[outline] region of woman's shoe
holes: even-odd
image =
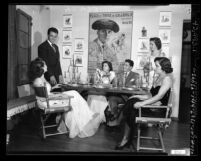
[[[130,143],[131,145],[130,141],[128,141],[123,145],[117,145],[115,148],[115,150],[123,150],[123,148],[128,147],[130,147]]]

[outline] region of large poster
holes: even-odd
[[[133,11],[127,11],[125,12],[118,12],[90,13],[89,16],[89,43],[88,66],[88,72],[90,73],[94,73],[96,68],[101,68],[101,63],[106,60],[112,62],[114,72],[121,72],[119,71],[123,69],[121,64],[126,60],[124,59],[130,59],[131,55],[132,35],[132,33]]]

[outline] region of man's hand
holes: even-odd
[[[57,84],[57,82],[55,78],[55,76],[51,76],[50,79],[51,86],[52,84],[53,86]]]
[[[64,84],[63,76],[61,75],[59,75],[59,84]]]

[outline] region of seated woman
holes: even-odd
[[[150,91],[150,94],[146,95],[137,95],[131,96],[127,102],[126,103],[122,114],[125,122],[124,127],[124,133],[123,137],[121,141],[115,148],[117,150],[122,150],[125,146],[130,146],[132,139],[133,134],[135,127],[135,119],[138,114],[138,108],[147,105],[152,104],[163,105],[167,105],[168,103],[170,93],[172,85],[172,81],[170,73],[172,73],[173,69],[172,69],[170,60],[168,58],[164,57],[157,57],[153,60],[156,66],[155,71],[157,75],[158,73],[158,77],[155,81]],[[148,116],[157,117],[164,117],[166,112],[166,109],[152,109],[154,110],[148,109],[144,109],[142,112],[142,116],[144,115]]]
[[[94,135],[98,128],[100,124],[98,117],[98,114],[96,114],[90,110],[88,105],[87,103],[77,91],[72,90],[70,91],[62,92],[61,94],[73,96],[75,97],[71,99],[72,110],[71,111],[66,113],[65,116],[65,122],[61,122],[61,123],[58,128],[59,131],[66,131],[66,126],[68,127],[69,131],[69,137],[72,138],[78,136],[82,138],[84,137],[88,137]],[[40,58],[37,58],[31,62],[30,67],[30,73],[29,71],[31,81],[32,81],[34,87],[39,87],[44,86],[44,82],[46,85],[47,91],[49,96],[53,97],[57,97],[59,95],[50,92],[51,90],[51,85],[46,81],[44,77],[44,73],[47,71],[47,67],[44,61]],[[50,100],[49,104],[56,107],[59,105],[68,105],[68,100]],[[37,102],[40,108],[47,108],[47,104],[39,97],[38,99],[37,97]]]
[[[105,97],[104,93],[99,93],[100,92],[96,93],[92,93],[88,95],[87,101],[90,108],[93,112],[98,113],[99,113],[99,116],[100,122],[105,122],[106,120],[104,112],[107,106],[108,106],[108,102],[106,96]],[[100,84],[104,85],[108,85],[114,82],[115,74],[112,67],[112,63],[107,61],[103,61],[105,62],[102,62],[102,70],[97,69],[95,75],[96,79]]]

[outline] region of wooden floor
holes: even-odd
[[[120,141],[122,135],[122,131],[120,127],[115,129],[108,128],[102,123],[99,129],[95,135],[91,137],[87,138],[77,138],[71,139],[66,135],[62,135],[47,137],[45,141],[41,140],[38,134],[37,126],[37,122],[24,121],[23,119],[14,129],[11,133],[10,138],[10,142],[6,150],[7,154],[20,153],[30,154],[37,153],[50,153],[48,152],[55,153],[60,152],[68,154],[68,152],[101,152],[108,153],[117,154],[125,152],[130,154],[132,153],[131,149],[126,148],[120,151],[114,150],[115,145]],[[182,149],[190,147],[190,128],[189,124],[180,123],[177,121],[172,121],[170,127],[165,131],[164,138],[164,142],[166,149],[167,154],[170,154],[170,149]],[[158,146],[157,142],[150,141],[145,144],[156,147]],[[153,132],[151,128],[145,128],[145,134],[149,134]],[[134,138],[133,142],[136,147],[136,139]]]

